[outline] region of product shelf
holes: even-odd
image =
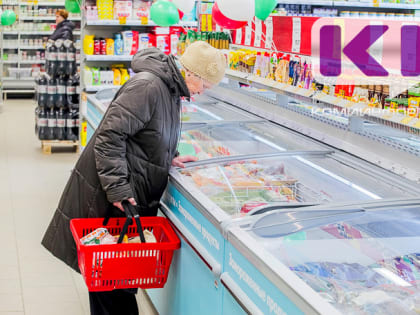
[[[65,3],[63,2],[41,2],[33,1],[30,1],[26,2],[21,2],[18,4],[23,6],[32,5],[45,6],[58,7],[65,6]]]
[[[38,17],[32,16],[22,16],[18,18],[23,21],[55,21],[55,16],[36,16]],[[69,17],[68,20],[73,21],[81,21],[81,18],[79,17],[75,18]]]
[[[420,123],[417,118],[411,119],[407,119],[410,117],[397,113],[393,113],[390,115],[389,111],[377,109],[374,111],[368,111],[372,108],[365,103],[357,103],[340,98],[320,93],[316,93],[312,90],[289,85],[253,75],[229,69],[226,69],[226,75],[227,77],[247,83],[253,83],[258,85],[259,87],[274,91],[278,93],[302,99],[310,104],[315,100],[328,107],[342,109],[350,112],[353,111],[356,113],[363,113],[363,118],[378,123],[386,125],[390,125],[394,128],[410,132],[416,134],[420,133]]]
[[[359,1],[333,1],[311,0],[307,0],[303,3],[299,3],[299,4],[310,5],[324,6],[347,7],[353,7],[376,8],[395,9],[408,10],[420,10],[420,5],[418,4],[391,3],[375,3],[372,1],[367,2]],[[292,0],[278,0],[277,2],[280,4],[298,4],[297,2]]]
[[[22,46],[18,49],[23,50],[43,50],[46,48],[43,46]]]
[[[86,23],[87,26],[145,26],[143,27],[152,26],[157,26],[157,24],[150,22],[146,24],[144,24],[139,20],[127,20],[125,24],[121,24],[118,20],[87,20]],[[190,27],[197,27],[198,23],[198,22],[194,21],[188,22],[190,21],[182,21],[178,24],[173,26]]]
[[[86,55],[86,61],[131,61],[133,57],[133,55]]]

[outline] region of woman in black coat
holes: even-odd
[[[66,40],[67,39],[73,41],[73,30],[75,27],[74,23],[68,20],[67,20],[69,12],[63,9],[61,9],[56,11],[56,29],[53,34],[49,37],[49,39],[54,41],[60,39]]]
[[[76,247],[69,227],[71,218],[105,217],[109,212],[113,217],[124,216],[121,202],[127,200],[133,204],[138,204],[142,210],[141,216],[156,216],[160,199],[167,185],[170,166],[184,167],[184,162],[196,160],[192,157],[176,157],[176,151],[180,130],[181,97],[188,97],[192,94],[199,94],[217,83],[223,78],[226,64],[225,58],[222,53],[205,42],[196,42],[188,47],[185,53],[180,60],[181,70],[177,65],[173,56],[167,56],[156,48],[145,49],[135,55],[132,61],[132,68],[135,73],[118,92],[105,114],[99,126],[80,157],[65,188],[57,209],[41,243],[52,253],[78,272],[78,267]],[[115,290],[110,292],[100,292],[90,293],[91,314],[121,315],[138,314],[136,301],[133,292],[128,290]]]

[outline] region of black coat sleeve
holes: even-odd
[[[145,127],[152,117],[156,102],[156,93],[152,83],[145,81],[134,80],[127,83],[120,95],[111,103],[102,123],[98,130],[94,147],[96,167],[102,187],[106,193],[109,201],[113,202],[125,200],[134,197],[132,189],[129,183],[129,177],[126,156],[126,142],[127,138],[137,133]]]

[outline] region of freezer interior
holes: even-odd
[[[271,123],[265,122],[242,122],[233,123],[229,122],[224,124],[210,124],[184,125],[178,150],[183,155],[193,155],[202,160],[222,156],[230,156],[261,153],[267,153],[287,151],[315,151],[326,150],[326,147]]]
[[[302,156],[281,156],[216,163],[179,170],[185,181],[196,187],[206,196],[227,213],[233,216],[241,216],[251,212],[260,207],[275,204],[283,205],[320,204],[335,202],[342,202],[372,200],[388,198],[414,197],[412,193],[394,183],[389,183],[368,173],[345,164],[330,156],[300,155]]]
[[[182,102],[182,117],[181,115],[182,122],[190,122],[213,121],[246,121],[259,119],[257,117],[244,111],[225,104],[212,99],[208,101],[204,102],[195,101],[187,102],[186,101]]]
[[[267,264],[283,263],[301,279],[320,295],[344,314],[419,314],[420,307],[420,204],[415,206],[397,206],[366,210],[357,208],[344,210],[272,212],[258,217],[245,229],[274,259]]]

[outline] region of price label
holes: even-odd
[[[255,33],[254,46],[257,47],[261,47],[262,31],[262,22],[260,19],[256,18],[255,21]]]
[[[299,17],[295,17],[294,19],[293,17],[293,24],[292,43],[292,52],[299,53],[300,53],[301,39],[301,20]]]
[[[245,29],[245,44],[246,46],[250,46],[251,45],[252,33],[252,27],[248,25],[247,25]]]
[[[236,34],[235,43],[236,44],[240,45],[242,42],[242,28],[240,28],[236,30]]]
[[[268,17],[265,22],[266,28],[265,43],[265,47],[266,49],[270,49],[272,48],[273,40],[273,21],[272,17]]]

